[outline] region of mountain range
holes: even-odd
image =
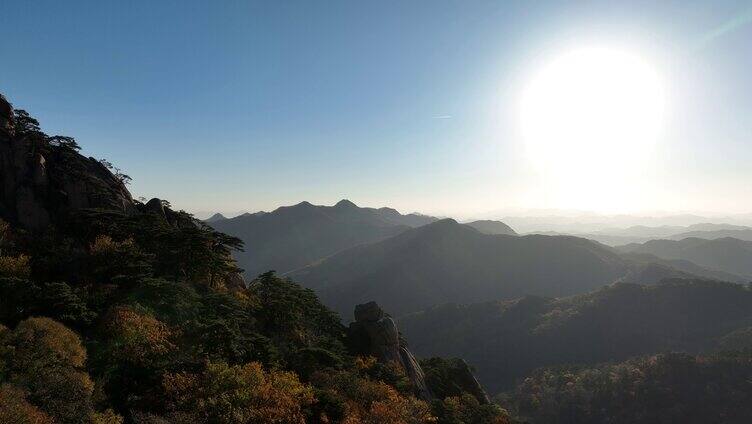
[[[347,200],[343,200],[332,206],[322,206],[304,202],[267,212],[248,213],[229,219],[218,214],[206,221],[219,231],[239,238],[245,242],[245,250],[234,255],[249,279],[272,269],[315,290],[326,304],[348,319],[353,304],[375,300],[392,314],[398,316],[447,302],[475,302],[492,299],[508,299],[525,295],[564,296],[582,293],[613,282],[652,284],[667,278],[701,278],[739,283],[749,281],[744,254],[734,261],[727,256],[734,249],[742,253],[741,244],[719,252],[711,248],[691,254],[647,247],[680,243],[668,240],[647,242],[645,247],[626,245],[616,249],[581,237],[558,235],[519,235],[504,222],[487,220],[464,223],[417,214],[404,215],[391,208],[362,208]],[[739,227],[722,224],[699,224],[690,226],[634,227],[616,231],[615,237],[633,237],[655,234],[665,235],[690,230],[698,232],[745,231]],[[715,240],[709,245],[723,245],[724,241]]]
[[[738,275],[748,279],[752,279],[752,242],[728,237],[710,240],[693,237],[680,240],[653,240],[640,244],[632,244],[616,247],[618,251],[627,253],[648,254],[668,260],[686,260],[703,267]]]
[[[626,228],[606,228],[591,232],[576,232],[538,231],[537,234],[560,235],[566,234],[591,239],[610,246],[617,246],[635,243],[642,243],[656,239],[680,240],[691,237],[711,240],[721,238],[730,237],[745,240],[752,241],[752,228],[743,226],[728,224],[700,223],[687,226],[659,226],[655,227],[645,226],[634,226]]]
[[[432,222],[435,218],[417,214],[402,215],[394,209],[386,208],[361,208],[347,200],[343,200],[332,206],[320,206],[305,202],[290,206],[281,207],[271,212],[265,213],[244,214],[237,217],[226,219],[216,219],[209,223],[217,230],[237,237],[245,242],[245,251],[236,253],[235,257],[239,264],[245,271],[245,275],[250,278],[271,270],[284,273],[300,268],[344,249],[366,243],[371,243],[396,235],[413,227]]]
[[[725,236],[746,234],[750,228],[711,224],[682,227],[633,227],[605,236],[665,238],[613,248],[585,238],[565,235],[520,235],[503,221],[459,222],[384,208],[362,208],[345,199],[330,207],[307,203],[228,218],[218,213],[203,222],[159,199],[134,200],[126,186],[130,178],[107,162],[81,156],[74,138],[47,135],[27,112],[15,109],[0,96],[0,303],[0,422],[77,423],[249,422],[353,422],[478,423],[565,422],[608,422],[619,413],[623,422],[651,422],[659,414],[664,422],[716,422],[749,423],[750,400],[752,373],[752,290],[747,283],[752,272],[752,242]],[[480,380],[495,392],[512,389],[495,399],[515,414],[514,419],[491,401],[464,358],[478,371]],[[233,252],[252,279],[246,283],[232,257]],[[355,321],[346,327],[340,320],[354,310]]]
[[[666,238],[673,240],[681,240],[687,238],[696,238],[707,239],[709,240],[729,237],[747,241],[752,241],[752,228],[746,227],[738,229],[701,230],[690,231],[672,235]]]
[[[573,237],[488,235],[450,219],[444,219],[400,234],[376,243],[366,244],[345,250],[287,275],[317,291],[325,304],[342,313],[348,313],[348,305],[367,299],[376,300],[395,316],[451,301],[470,302],[492,299],[506,299],[529,294],[560,296],[584,292],[611,282],[625,275],[631,264],[609,248],[589,240]]]

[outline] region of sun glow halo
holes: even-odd
[[[530,157],[534,163],[550,172],[582,172],[600,168],[619,172],[634,167],[641,157],[649,153],[660,132],[664,111],[664,91],[662,81],[652,67],[638,56],[621,51],[602,48],[584,48],[570,51],[554,59],[534,76],[523,92],[521,109],[522,133]]]

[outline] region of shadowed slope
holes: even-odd
[[[341,252],[313,265],[289,274],[297,280],[319,292],[324,302],[346,315],[350,305],[373,299],[398,315],[449,301],[471,302],[492,299],[511,298],[527,294],[554,296],[567,295],[585,291],[612,282],[624,274],[630,265],[610,249],[591,241],[573,237],[487,235],[448,218],[401,234],[378,243],[360,246]]]

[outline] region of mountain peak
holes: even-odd
[[[436,221],[432,223],[428,224],[428,226],[450,226],[459,225],[459,224],[455,219],[451,218],[444,218]]]
[[[334,205],[334,207],[339,208],[357,208],[357,205],[347,199],[342,199]]]
[[[515,231],[510,227],[506,224],[500,221],[488,220],[480,220],[466,223],[465,225],[472,227],[484,234],[497,235],[517,235],[516,231]]]
[[[215,213],[215,214],[208,218],[203,221],[208,222],[210,222],[209,223],[227,219],[225,216],[220,213]]]

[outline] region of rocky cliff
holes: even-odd
[[[355,322],[351,323],[349,327],[350,340],[355,340],[353,348],[359,353],[372,356],[382,363],[397,363],[403,368],[413,385],[417,396],[425,400],[432,400],[433,396],[425,381],[425,376],[420,365],[408,348],[405,340],[401,339],[395,321],[389,316],[374,302],[356,305],[354,312]]]
[[[14,109],[4,96],[0,93],[0,219],[33,233],[42,232],[52,227],[68,226],[77,216],[91,212],[102,212],[130,217],[148,216],[160,223],[176,229],[190,229],[197,230],[204,225],[185,212],[171,210],[168,202],[155,198],[145,203],[134,200],[124,183],[130,178],[117,172],[112,173],[106,162],[78,154],[78,146],[72,138],[61,136],[49,136],[41,131],[38,122],[23,110]],[[231,288],[245,287],[245,281],[240,273],[232,272],[224,276],[224,285]],[[231,261],[228,252],[227,259]]]
[[[397,363],[403,370],[412,383],[417,396],[424,400],[430,401],[438,397],[439,399],[456,394],[444,387],[449,382],[456,391],[472,394],[482,405],[490,402],[487,394],[474,376],[469,366],[462,359],[446,360],[439,358],[433,358],[426,361],[432,372],[431,379],[427,378],[425,372],[408,347],[406,340],[402,338],[394,320],[375,302],[356,305],[354,312],[355,321],[351,323],[348,330],[351,343],[351,349],[358,354],[372,356],[382,363]],[[437,360],[442,366],[444,375],[438,379],[435,370],[437,366]]]
[[[130,213],[136,210],[135,204],[123,181],[98,160],[78,154],[75,141],[67,137],[48,136],[39,129],[38,122],[21,110],[14,110],[8,101],[0,94],[0,216],[29,230],[40,231],[72,212],[83,209],[96,208]]]

